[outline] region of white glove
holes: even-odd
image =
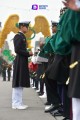
[[[36,58],[36,56],[32,56],[31,62],[32,60],[33,64],[36,64],[37,63]]]

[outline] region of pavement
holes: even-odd
[[[62,120],[62,117],[57,117],[56,119],[52,116],[51,115],[50,113],[45,113],[44,110],[45,106],[44,103],[46,102],[46,98],[39,98],[39,97],[35,90],[31,88],[24,88],[23,93],[23,98],[24,104],[26,104],[30,107],[25,110],[13,110],[11,107],[11,103],[12,87],[12,81],[8,82],[10,81],[2,81],[2,77],[0,77],[0,120],[58,120]]]

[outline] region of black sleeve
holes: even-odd
[[[22,47],[22,37],[21,39],[20,35],[15,35],[14,40],[14,45],[15,53],[23,56],[27,57],[31,56],[29,54],[29,52],[27,52],[26,47],[25,49],[23,45]]]

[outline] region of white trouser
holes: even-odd
[[[23,104],[22,101],[22,97],[23,87],[15,87],[17,88],[12,88],[12,106],[19,106]]]
[[[73,116],[73,120],[80,120],[80,99],[78,98],[72,98],[72,108]]]

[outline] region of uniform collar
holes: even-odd
[[[23,34],[25,34],[21,31],[18,32]]]

